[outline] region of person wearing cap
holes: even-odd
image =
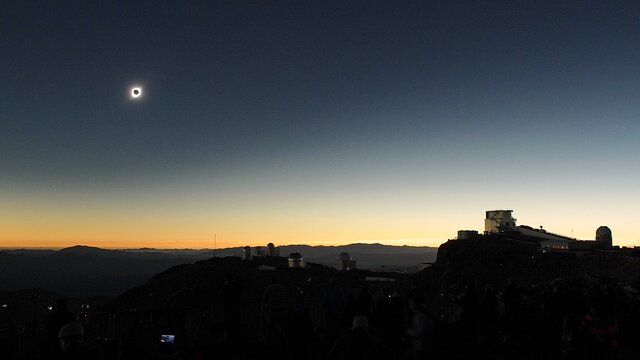
[[[76,322],[76,317],[74,313],[70,312],[67,308],[67,303],[65,299],[59,297],[55,302],[51,308],[52,311],[47,320],[45,327],[47,333],[47,337],[50,349],[55,354],[60,354],[60,349],[59,344],[58,335],[62,327],[70,323]]]
[[[61,351],[62,349],[61,359],[74,359],[72,360],[81,359],[97,359],[97,356],[84,346],[84,328],[78,323],[73,322],[66,325],[61,328],[58,335]]]
[[[381,342],[373,336],[369,334],[368,320],[366,316],[356,315],[353,320],[353,325],[350,331],[336,341],[329,353],[328,359],[337,360],[355,360],[362,359],[375,360],[390,359],[391,355],[389,349]]]

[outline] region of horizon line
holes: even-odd
[[[241,245],[228,247],[214,248],[205,247],[199,248],[195,247],[191,248],[169,247],[104,247],[82,244],[68,245],[70,246],[58,247],[28,246],[6,247],[0,246],[0,251],[5,250],[49,250],[56,251],[76,247],[86,247],[107,250],[141,250],[145,249],[156,250],[186,250],[209,251],[239,248],[243,248],[244,246],[257,247],[256,245]],[[423,245],[410,245],[406,244],[396,245],[385,244],[380,242],[357,242],[335,245],[316,245],[300,243],[294,243],[279,245],[273,244],[277,247],[286,246],[299,246],[322,247],[335,247],[357,245],[378,245],[396,247],[420,247],[437,248],[448,240],[446,240],[437,246]],[[261,247],[266,247],[266,245],[258,245]]]

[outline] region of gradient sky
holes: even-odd
[[[618,245],[637,245],[640,234],[640,5],[638,1],[263,1],[8,1],[0,2],[0,247],[60,247],[77,244],[111,247],[211,247],[216,232],[219,246],[307,243],[316,245],[367,242],[436,246],[462,229],[482,229],[485,209],[509,208],[522,223],[589,240],[599,225],[609,225]],[[132,101],[127,93],[133,84],[144,87],[143,99]]]

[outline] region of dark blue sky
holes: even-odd
[[[584,189],[619,187],[618,180],[640,175],[627,166],[639,160],[640,65],[640,3],[631,1],[446,1],[205,1],[201,2],[123,1],[3,1],[0,7],[0,181],[4,194],[65,188],[72,193],[81,189],[98,192],[120,186],[164,184],[191,187],[195,184],[238,183],[237,192],[250,192],[264,185],[267,192],[279,187],[314,190],[313,197],[332,187],[355,192],[362,181],[375,184],[378,193],[412,186],[430,188],[455,183],[463,194],[473,195],[477,185],[455,176],[461,170],[481,176],[498,172],[521,193],[542,183],[552,192],[572,189],[565,179],[588,179]],[[127,91],[136,83],[146,90],[142,101],[130,101]],[[549,180],[548,172],[528,174],[533,167],[557,173],[560,183]],[[248,181],[252,178],[268,179],[269,186]],[[490,190],[488,195],[501,195],[503,190]]]

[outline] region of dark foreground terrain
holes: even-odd
[[[108,302],[95,301],[82,309],[70,300],[69,307],[85,329],[85,347],[100,359],[235,359],[252,358],[275,359],[297,358],[310,359],[465,359],[470,358],[517,359],[636,359],[639,352],[640,325],[639,262],[637,257],[617,251],[597,251],[581,254],[542,252],[531,246],[498,238],[448,241],[440,247],[436,264],[417,274],[360,270],[344,272],[313,263],[304,268],[290,268],[284,257],[256,257],[248,262],[236,257],[213,258],[173,267],[156,275],[143,285],[132,288]],[[1,358],[48,359],[56,354],[55,335],[47,335],[43,316],[51,317],[53,312],[43,312],[39,301],[31,300],[36,312],[35,323],[17,322],[7,307],[2,310]]]

